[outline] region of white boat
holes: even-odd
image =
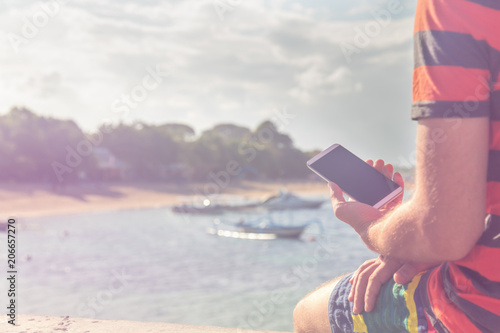
[[[218,215],[224,213],[225,209],[224,206],[218,204],[214,204],[208,199],[204,199],[201,205],[185,204],[174,206],[172,207],[172,211],[176,213],[193,214],[213,214]]]
[[[315,209],[320,207],[324,202],[324,200],[307,200],[288,192],[281,190],[278,194],[269,197],[263,201],[253,202],[248,202],[236,204],[220,203],[214,203],[208,198],[204,199],[202,204],[185,204],[172,207],[172,211],[177,213],[200,214],[212,214],[219,215],[228,212],[256,211],[261,210],[284,210],[307,209]]]
[[[285,225],[277,223],[269,216],[264,216],[252,221],[246,221],[241,219],[237,223],[224,222],[217,218],[214,221],[214,227],[208,230],[209,233],[221,236],[237,238],[258,239],[291,238],[299,238],[307,227],[317,223],[322,227],[320,220],[315,218],[307,221],[299,225]],[[224,229],[224,226],[232,227],[237,230],[232,230]]]
[[[315,209],[320,207],[324,202],[323,200],[306,200],[299,197],[289,192],[281,190],[278,194],[270,197],[263,201],[260,206],[264,207],[269,210],[279,210],[302,209]]]
[[[277,238],[299,238],[302,234],[305,228],[309,226],[309,224],[293,227],[277,226],[253,227],[255,226],[245,225],[241,226],[239,229],[246,233],[267,234],[271,234],[276,235]]]

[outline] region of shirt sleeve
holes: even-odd
[[[463,0],[450,1],[446,0],[418,0],[414,34],[414,59],[412,119],[429,118],[451,118],[488,117],[490,112],[489,100],[490,96],[491,79],[489,61],[490,46],[484,37],[487,32],[479,22],[481,18],[475,10],[474,2]]]

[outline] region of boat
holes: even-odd
[[[258,226],[256,227],[249,225],[242,225],[240,228],[243,232],[248,233],[269,234],[273,234],[277,236],[275,237],[282,238],[299,238],[302,234],[304,230],[309,224],[294,227],[274,226],[268,226],[262,227]]]
[[[259,205],[269,210],[279,210],[302,209],[315,209],[320,207],[324,202],[324,200],[306,200],[299,197],[291,193],[286,191],[280,190],[279,194],[269,197]]]
[[[313,224],[318,224],[322,227],[320,220],[316,218],[308,220],[299,225],[285,225],[277,223],[269,216],[264,216],[252,221],[245,221],[242,217],[237,223],[224,222],[217,218],[214,221],[214,227],[208,230],[209,233],[221,236],[237,238],[260,239],[289,238],[299,238],[307,227]],[[226,226],[232,227],[237,230],[222,229]]]
[[[221,205],[216,204],[212,204],[209,199],[205,199],[202,205],[193,205],[185,204],[174,206],[172,207],[172,211],[176,213],[193,214],[221,214],[225,212],[225,207]]]
[[[191,214],[212,214],[216,215],[224,213],[224,209],[221,207],[213,206],[209,207],[197,206],[182,204],[184,205],[180,205],[172,207],[172,211],[176,213]]]
[[[208,198],[203,200],[202,204],[184,204],[172,207],[172,211],[177,213],[196,214],[222,214],[226,212],[237,212],[261,210],[284,210],[307,209],[312,209],[319,208],[324,202],[324,200],[307,200],[303,199],[298,196],[286,191],[281,190],[278,194],[271,196],[264,200],[260,201],[245,202],[237,204],[214,203]]]

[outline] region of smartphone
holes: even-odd
[[[307,162],[307,166],[314,172],[327,181],[336,183],[348,196],[355,200],[372,206],[377,209],[382,207],[402,193],[403,188],[339,144],[334,144],[311,159]]]

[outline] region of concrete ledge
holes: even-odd
[[[113,320],[100,320],[84,318],[57,317],[25,315],[18,315],[16,319],[16,327],[8,324],[2,320],[1,327],[1,332],[18,333],[55,333],[59,332],[80,333],[144,333],[174,333],[178,332],[187,333],[253,333],[259,332],[264,333],[279,333],[281,332],[245,330],[243,329],[185,325],[150,322],[119,321]]]

